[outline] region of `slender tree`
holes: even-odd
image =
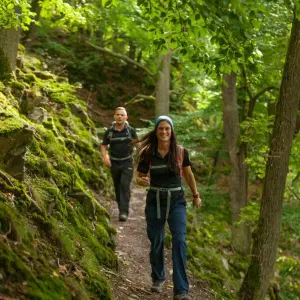
[[[14,28],[0,28],[0,67],[1,74],[0,75],[0,79],[4,79],[6,78],[15,70],[17,53],[19,38],[19,30]]]
[[[35,40],[37,26],[36,24],[39,20],[42,7],[41,5],[42,1],[38,0],[32,0],[31,2],[31,6],[32,10],[35,14],[34,18],[34,22],[31,23],[28,29],[25,33],[23,38],[22,39],[23,43],[25,44],[27,48],[30,47],[33,42],[34,38]]]
[[[260,217],[257,231],[255,234],[250,264],[246,275],[240,290],[240,299],[247,300],[253,299],[258,300],[263,300],[269,286],[269,282],[273,275],[276,260],[277,250],[280,234],[280,222],[282,210],[283,198],[293,137],[295,130],[296,119],[300,96],[299,81],[300,83],[300,22],[296,16],[295,11],[292,26],[290,39],[281,85],[279,98],[276,109],[275,120],[268,159],[266,169],[266,173],[261,203]]]
[[[248,170],[245,160],[246,156],[246,144],[240,142],[240,127],[238,106],[237,99],[236,82],[237,78],[236,73],[232,72],[229,74],[225,74],[223,77],[222,91],[223,107],[224,131],[231,164],[230,203],[231,201],[232,219],[232,223],[239,221],[240,217],[239,216],[241,208],[247,205]],[[234,249],[235,249],[242,253],[249,253],[250,249],[250,231],[248,227],[244,222],[238,226],[232,225],[232,241]]]
[[[156,84],[156,97],[155,114],[157,118],[160,115],[167,115],[169,114],[170,92],[170,74],[171,60],[173,52],[169,50],[166,55],[160,55],[161,59],[160,58],[160,63],[161,67],[159,68],[158,69],[158,78]]]

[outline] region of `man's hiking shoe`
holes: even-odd
[[[192,298],[187,294],[177,294],[179,295],[175,295],[173,299],[174,300],[192,300]]]
[[[162,292],[163,286],[165,282],[165,280],[161,281],[157,281],[153,282],[153,283],[151,287],[151,291],[153,292],[160,293]]]
[[[126,213],[121,213],[119,216],[119,221],[121,221],[125,222],[126,221],[128,217]]]

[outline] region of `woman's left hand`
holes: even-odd
[[[200,197],[199,196],[195,198],[193,198],[193,206],[197,208],[199,208],[201,205],[202,201]]]

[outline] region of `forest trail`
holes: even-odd
[[[111,216],[111,220],[117,231],[117,245],[116,252],[119,258],[120,263],[119,272],[105,270],[105,272],[112,285],[114,300],[132,300],[136,299],[153,300],[173,299],[173,290],[171,270],[172,270],[171,254],[171,250],[165,248],[165,267],[167,279],[163,292],[159,294],[150,292],[151,280],[151,273],[149,259],[149,253],[150,245],[146,233],[146,225],[144,213],[146,192],[144,188],[139,187],[133,182],[131,187],[132,197],[131,195],[130,213],[127,222],[120,222],[118,219],[118,211],[116,202],[112,202],[110,210]],[[189,275],[190,290],[189,294],[193,300],[198,300],[215,299],[209,292],[208,288],[194,279]]]

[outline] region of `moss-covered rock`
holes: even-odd
[[[11,86],[13,89],[19,90],[23,91],[25,89],[25,85],[22,83],[18,81],[12,81]]]
[[[5,84],[4,86],[3,82],[0,81],[0,92],[2,92],[5,88]]]
[[[48,119],[48,114],[46,110],[42,107],[34,107],[33,109],[28,116],[29,119],[34,122],[40,124],[44,122]]]
[[[0,123],[0,166],[6,171],[13,176],[17,178],[22,179],[24,175],[24,169],[25,163],[24,156],[27,151],[27,148],[31,141],[34,133],[34,128],[29,125],[25,120],[20,117],[17,111],[14,107],[10,105],[8,101],[4,95],[0,93],[0,103],[2,104],[0,108],[0,116],[1,114]]]
[[[55,75],[47,71],[35,71],[33,72],[35,76],[41,79],[45,79],[46,80],[51,79],[55,79]]]
[[[24,75],[23,79],[25,82],[30,84],[36,82],[37,80],[37,78],[35,74],[33,73],[28,73]]]

